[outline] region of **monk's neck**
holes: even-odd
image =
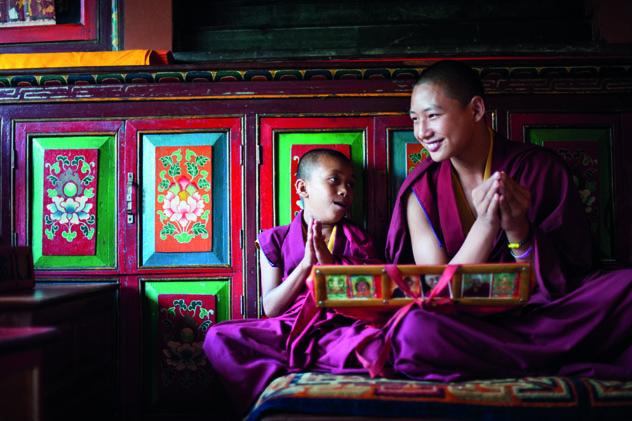
[[[321,231],[326,240],[330,237],[332,231],[335,224],[330,224],[322,223],[321,221]],[[304,210],[303,217],[303,221],[304,227],[309,227],[313,218],[312,215],[305,211]]]
[[[450,158],[451,163],[456,173],[464,187],[469,186],[476,186],[483,182],[485,167],[489,151],[490,143],[491,142],[489,129],[484,124],[477,127],[467,149],[457,157]]]

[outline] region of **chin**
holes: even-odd
[[[432,161],[437,162],[441,162],[449,158],[447,155],[439,151],[440,152],[430,153],[429,151],[429,156]]]

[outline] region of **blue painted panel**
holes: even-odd
[[[406,150],[406,144],[417,144],[418,142],[414,137],[412,130],[399,130],[390,132],[389,146],[390,152],[390,200],[392,205],[394,202],[400,187],[406,177],[406,167],[407,163]]]

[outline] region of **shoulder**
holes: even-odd
[[[437,174],[440,167],[440,163],[435,162],[428,158],[427,158],[416,166],[411,173],[407,175],[399,190],[396,200],[397,204],[403,202],[404,205],[409,193],[419,187],[420,184],[428,184],[422,182],[429,177],[433,177]]]
[[[567,169],[566,164],[557,152],[551,149],[532,144],[511,141],[497,134],[494,142],[498,142],[498,151],[500,160],[499,166],[509,171],[523,171],[526,169],[546,168],[553,169],[558,169],[564,171]]]
[[[275,227],[265,230],[259,234],[258,243],[261,250],[272,266],[279,266],[282,256],[282,247],[289,233],[290,225],[284,225]]]

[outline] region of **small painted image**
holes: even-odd
[[[344,275],[326,275],[327,299],[348,299],[346,276]]]
[[[422,286],[423,296],[426,297],[430,294],[431,290],[437,285],[440,279],[441,274],[424,274],[421,284]],[[451,284],[448,284],[448,287],[437,296],[441,297],[447,297],[451,296]]]
[[[518,296],[518,291],[519,277],[517,272],[503,272],[493,274],[492,295],[493,298],[510,298]]]
[[[373,283],[373,276],[368,276],[361,275],[357,276],[351,276],[352,293],[352,297],[357,298],[370,298],[374,297],[374,293],[375,289]]]
[[[414,295],[419,296],[420,294],[420,275],[408,275],[403,277],[404,281],[413,293]],[[395,284],[392,293],[391,298],[406,298],[407,296],[403,290]]]
[[[492,274],[488,273],[466,273],[462,275],[462,280],[461,289],[463,298],[489,298],[491,290],[491,284]]]

